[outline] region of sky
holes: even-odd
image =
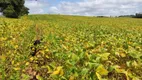
[[[59,14],[72,15],[76,15],[93,16],[114,16],[125,15],[129,15],[142,12],[142,0],[26,0],[25,5],[27,7],[30,9],[30,14]]]

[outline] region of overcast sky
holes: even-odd
[[[98,15],[111,16],[109,15],[115,16],[120,15],[133,14],[137,13],[142,12],[142,0],[36,0],[38,1],[34,0],[26,0],[25,5],[26,6],[30,9],[30,14],[44,14],[48,13],[53,14],[61,14],[74,15],[78,15],[93,16]]]

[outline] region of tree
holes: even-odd
[[[24,15],[28,15],[29,11],[28,12],[29,8],[25,7],[24,6],[21,10],[21,14],[20,12],[21,16]]]
[[[138,18],[142,18],[142,13],[136,13],[135,17]]]
[[[3,15],[5,15],[7,17],[17,18],[18,15],[17,14],[15,11],[13,6],[12,5],[8,5],[6,9],[3,10]]]
[[[2,12],[4,16],[13,18],[17,18],[21,16],[25,15],[29,13],[28,11],[29,9],[28,8],[24,6],[25,0],[0,0],[0,9],[1,7],[0,12]]]

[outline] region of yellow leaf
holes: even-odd
[[[124,53],[120,53],[121,58],[122,57],[126,57],[126,54]]]
[[[116,68],[116,70],[115,68],[116,72],[120,73],[124,73],[127,72],[123,69],[120,69]]]
[[[101,76],[106,75],[108,75],[108,71],[105,69],[103,65],[102,65],[98,66],[98,68],[96,70],[96,72],[100,74]]]
[[[47,52],[50,50],[48,49],[44,50]]]
[[[36,78],[39,80],[43,80],[41,76],[40,75],[36,75]]]
[[[58,69],[56,70],[59,70],[59,72],[62,68],[62,66],[60,66],[56,68]]]
[[[89,58],[89,54],[86,52],[85,54],[87,57],[88,58]]]
[[[105,53],[98,55],[100,56],[102,61],[104,61],[108,60],[108,58],[110,54],[111,53]]]
[[[128,80],[129,80],[128,73],[128,72],[124,70],[126,69],[120,69],[116,67],[115,69],[117,73],[121,73],[125,74],[125,75],[127,79]]]
[[[61,77],[64,73],[63,68],[60,72]]]
[[[32,47],[31,50],[34,51],[36,49]]]
[[[3,38],[2,36],[1,40],[4,41],[8,38]]]
[[[18,70],[20,70],[20,68],[12,68],[17,71]]]
[[[53,75],[57,75],[61,72],[59,71],[55,71],[51,74]]]
[[[97,78],[100,80],[102,80],[101,75],[96,72]]]
[[[30,60],[33,61],[34,59],[35,58],[31,57]]]
[[[64,45],[62,45],[63,48],[67,50],[67,47]]]
[[[133,67],[134,65],[135,69],[138,65],[136,61],[133,61],[132,64]]]
[[[46,58],[50,58],[47,54],[46,57]]]
[[[18,48],[18,45],[15,45],[14,47],[15,49]]]
[[[15,65],[19,66],[21,64],[19,62]]]
[[[29,65],[29,62],[26,62],[25,66],[26,64],[26,66]]]
[[[119,56],[121,55],[117,52],[115,52],[116,57],[117,56]]]
[[[61,77],[64,73],[63,72],[62,66],[61,66],[57,67],[57,69],[51,74],[54,75],[59,75],[60,73]]]
[[[6,57],[7,56],[4,55],[0,56],[0,59],[3,61],[7,60],[6,59]]]
[[[48,66],[46,66],[48,70],[48,73],[51,73],[52,71],[50,67]]]
[[[141,80],[139,78],[135,77],[131,80]]]
[[[14,63],[14,59],[12,62],[12,66]]]
[[[45,55],[45,52],[44,51],[40,51],[41,54]]]
[[[75,77],[74,76],[70,76],[69,80],[75,80]]]

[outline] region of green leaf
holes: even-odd
[[[3,61],[7,60],[6,59],[6,57],[7,56],[4,55],[0,56],[0,59]]]
[[[100,74],[101,76],[106,75],[108,75],[108,71],[105,69],[103,65],[101,65],[97,67],[96,72]]]
[[[81,73],[82,75],[86,75],[88,73],[89,69],[85,68],[83,69],[82,69]]]
[[[39,80],[43,80],[43,78],[41,76],[37,75],[36,74],[36,78]]]
[[[22,74],[22,79],[20,80],[29,80],[30,78],[30,76],[25,74]]]
[[[119,66],[116,65],[115,67],[115,71],[118,73],[122,73],[125,74],[125,75],[127,79],[128,80],[129,80],[128,73],[125,69],[120,69]]]
[[[100,56],[102,61],[104,61],[108,60],[108,58],[110,54],[111,53],[102,53],[104,54],[99,54],[99,56]]]
[[[79,59],[79,57],[75,54],[73,52],[72,57],[73,62],[74,61],[78,61]]]

